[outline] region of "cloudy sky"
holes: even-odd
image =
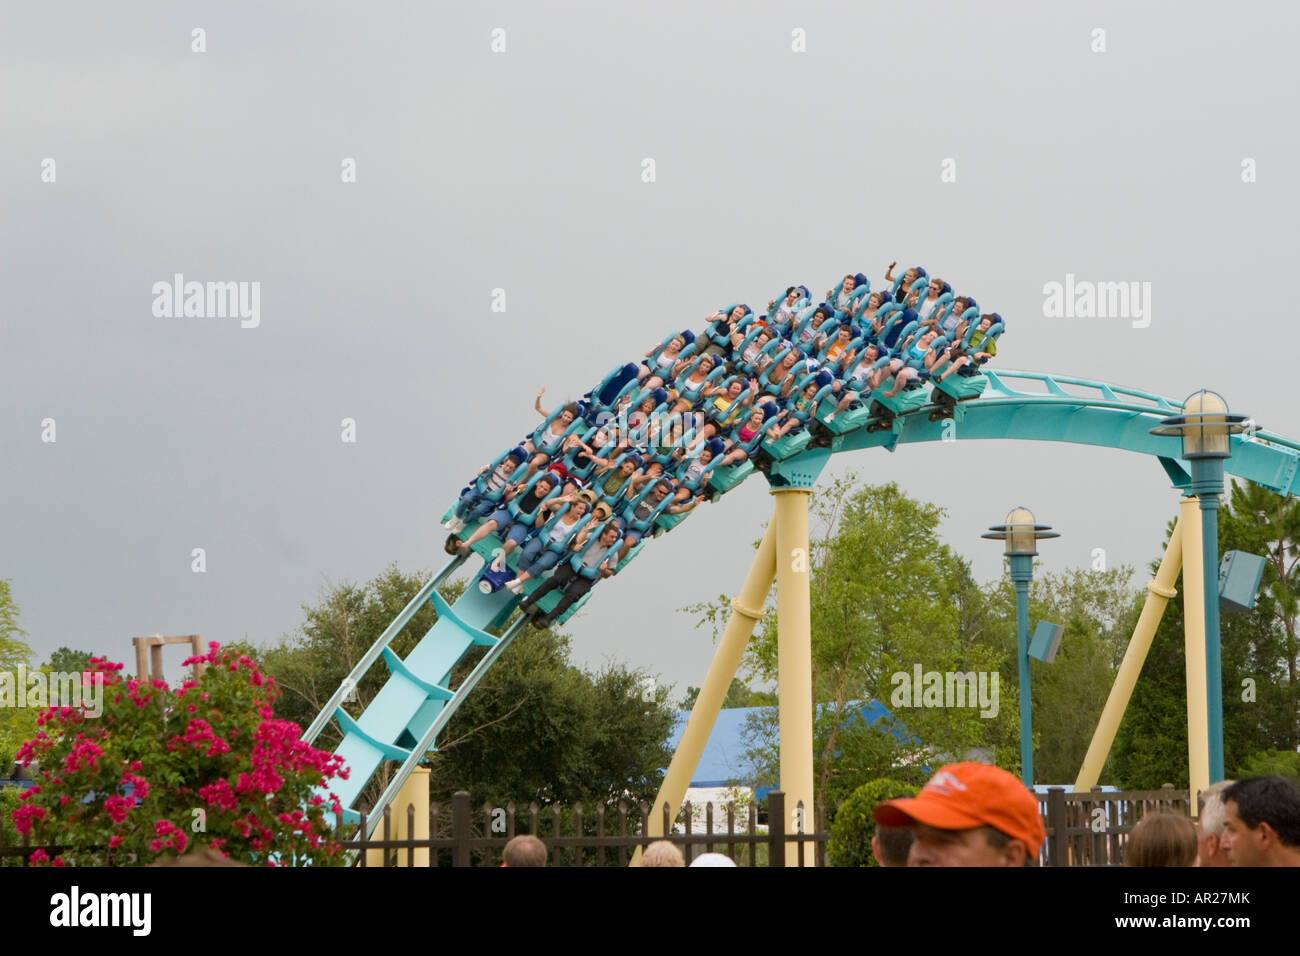
[[[530,405],[540,385],[553,401],[582,394],[604,372],[733,299],[762,304],[793,282],[821,291],[859,269],[879,283],[889,262],[920,263],[1009,320],[997,364],[1088,377],[1177,397],[1211,386],[1265,427],[1295,438],[1300,422],[1289,384],[1295,343],[1289,281],[1297,207],[1297,8],[1151,3],[658,3],[645,6],[537,2],[482,4],[12,4],[0,36],[0,311],[0,578],[8,578],[38,656],[64,644],[129,659],[131,636],[159,632],[270,642],[291,631],[327,582],[368,580],[391,561],[410,571],[441,563],[440,516],[470,475],[538,421]],[[1100,546],[1111,564],[1142,566],[1157,555],[1177,500],[1155,460],[1096,448],[997,441],[866,451],[833,462],[947,507],[944,536],[987,582],[1000,574],[1000,548],[978,535],[1020,503],[1063,534],[1043,547],[1044,568],[1085,567]],[[738,588],[772,502],[757,478],[656,543],[569,623],[579,661],[627,660],[682,688],[703,678],[713,646],[676,608]],[[1045,317],[1044,284],[1075,279],[1151,283],[1150,320]],[[154,283],[186,280],[260,283],[259,319],[155,315]],[[206,573],[191,572],[193,548],[205,549]],[[493,289],[505,290],[505,312],[492,311]]]

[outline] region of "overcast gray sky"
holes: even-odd
[[[325,581],[366,580],[395,560],[403,569],[432,568],[443,560],[438,519],[472,472],[537,423],[531,400],[541,384],[552,402],[579,395],[611,367],[735,298],[762,305],[792,282],[823,292],[844,273],[920,263],[1009,320],[996,364],[1094,378],[1177,397],[1211,386],[1269,430],[1300,437],[1293,387],[1294,309],[1289,301],[1297,204],[1297,7],[1273,4],[797,3],[529,4],[8,4],[0,37],[0,492],[0,562],[40,659],[62,644],[129,659],[131,636],[156,632],[269,642],[294,629]],[[1177,501],[1155,460],[1103,449],[999,440],[860,452],[833,463],[947,506],[944,536],[987,582],[1000,574],[1000,547],[978,535],[1020,503],[1063,534],[1042,547],[1043,568],[1086,566],[1099,546],[1112,564],[1143,566],[1157,555]],[[649,547],[624,575],[602,584],[569,627],[579,661],[626,660],[683,687],[702,680],[713,646],[676,608],[738,588],[771,504],[759,477]],[[1045,319],[1043,285],[1071,274],[1083,280],[1151,282],[1150,326],[1119,318]],[[260,282],[260,320],[155,317],[152,285],[178,273],[193,281]],[[341,442],[341,419],[356,420],[356,443]],[[191,550],[202,547],[208,570],[191,573]],[[495,288],[506,290],[506,312],[490,311]],[[194,28],[205,30],[206,53],[192,52]],[[356,183],[341,181],[346,158],[356,161]],[[643,159],[655,160],[655,182],[642,182]],[[940,181],[946,159],[955,160],[956,182]]]

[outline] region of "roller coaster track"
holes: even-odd
[[[460,705],[525,624],[522,616],[509,623],[519,598],[504,588],[488,594],[472,586],[450,607],[436,591],[467,559],[452,559],[430,579],[363,657],[303,735],[311,742],[334,720],[344,736],[336,750],[350,769],[350,778],[332,787],[353,821],[359,796],[384,764],[397,767],[368,819],[373,824],[429,750]],[[1186,489],[1190,479],[1178,438],[1151,436],[1150,431],[1161,419],[1181,413],[1181,402],[1143,391],[1080,378],[1022,371],[986,371],[982,395],[941,406],[929,384],[913,404],[883,422],[866,408],[816,425],[795,439],[765,444],[767,478],[773,485],[812,481],[833,453],[927,441],[1006,439],[1065,442],[1122,449],[1156,457],[1173,485]],[[1300,444],[1274,433],[1255,429],[1233,439],[1224,471],[1286,496],[1296,492]],[[438,620],[403,661],[388,646],[424,604],[432,601]],[[353,719],[343,704],[371,667],[382,658],[390,675],[361,715]],[[750,461],[715,477],[714,488],[727,491],[758,469]],[[449,686],[454,667],[476,646],[488,650],[456,688]],[[499,541],[492,535],[475,545],[478,556],[488,560]],[[551,594],[540,603],[548,611],[559,598]],[[686,515],[663,521],[664,526],[676,526]],[[624,565],[638,554],[644,543],[632,551]]]

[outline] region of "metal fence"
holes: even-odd
[[[1152,810],[1165,809],[1191,815],[1190,792],[1167,785],[1160,790],[1142,791],[1104,792],[1099,787],[1087,792],[1068,792],[1063,788],[1051,788],[1047,794],[1037,796],[1048,835],[1039,856],[1040,864],[1046,866],[1121,866],[1128,835],[1139,820]]]
[[[648,836],[650,807],[622,802],[588,808],[580,804],[542,808],[533,803],[520,813],[514,804],[473,808],[468,793],[457,792],[448,803],[431,803],[428,839],[413,840],[403,836],[415,830],[415,809],[409,805],[401,821],[389,806],[368,840],[355,835],[341,844],[359,866],[467,866],[499,864],[505,844],[518,833],[538,835],[547,845],[551,866],[626,866],[636,848],[645,846],[657,838]],[[1047,835],[1037,861],[1043,866],[1121,866],[1129,833],[1141,818],[1157,808],[1190,814],[1189,792],[1168,786],[1154,791],[1101,792],[1100,788],[1076,794],[1057,787],[1038,797]],[[787,811],[784,792],[769,792],[766,827],[759,822],[759,807],[752,803],[739,812],[734,804],[703,806],[703,828],[697,826],[701,810],[687,803],[675,817],[663,807],[663,837],[678,846],[688,863],[702,852],[721,852],[742,866],[786,866],[785,846],[795,845],[797,865],[825,865],[826,832],[818,815],[812,832],[799,832],[803,813]],[[30,838],[6,843],[6,826],[0,824],[0,865],[23,865],[39,847],[52,857],[69,847],[31,846]],[[356,833],[366,834],[369,822],[364,815]]]
[[[356,837],[341,844],[356,860],[356,866],[451,866],[498,865],[505,845],[516,835],[527,833],[540,837],[547,846],[549,866],[627,866],[634,851],[662,838],[679,847],[687,864],[702,852],[724,853],[741,866],[787,866],[785,847],[794,845],[795,866],[825,865],[826,834],[819,825],[811,832],[799,830],[796,822],[804,819],[802,801],[788,815],[783,791],[768,793],[767,826],[758,823],[758,807],[752,803],[739,814],[733,802],[722,806],[705,804],[702,829],[696,828],[697,809],[687,802],[675,817],[663,807],[663,837],[648,836],[651,807],[622,802],[588,809],[581,804],[542,809],[534,802],[521,814],[513,803],[498,808],[489,804],[475,810],[467,793],[456,792],[449,804],[431,804],[428,839],[396,838],[398,830],[407,835],[415,829],[415,808],[407,805],[404,821],[395,819],[390,806],[368,839]],[[363,814],[357,833],[366,834],[370,821]],[[787,821],[797,825],[787,829]]]

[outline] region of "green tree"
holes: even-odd
[[[18,687],[16,670],[19,665],[30,666],[32,656],[30,648],[22,638],[27,634],[18,624],[20,611],[12,596],[9,581],[0,578],[0,673],[6,673],[14,694],[26,694],[26,687]],[[7,776],[16,752],[21,744],[35,735],[38,710],[24,706],[0,707],[0,776]]]
[[[430,761],[432,793],[441,799],[457,789],[468,789],[477,805],[490,801],[493,805],[611,800],[621,798],[652,801],[671,755],[665,745],[672,723],[666,688],[658,688],[650,699],[642,699],[643,673],[612,664],[592,675],[570,664],[568,639],[551,631],[528,631],[518,636],[452,718]]]
[[[517,636],[451,719],[430,756],[433,795],[438,799],[467,788],[478,802],[567,801],[628,794],[651,799],[670,756],[664,748],[672,720],[664,688],[643,701],[642,674],[614,664],[592,674],[570,664],[568,640],[553,632],[528,629]],[[298,631],[261,655],[266,670],[285,689],[279,712],[306,728],[375,640],[423,586],[427,574],[405,574],[392,565],[364,586],[345,582],[324,591],[315,605],[303,605],[305,619]],[[392,642],[393,651],[404,658],[437,621],[431,602],[424,604]],[[355,700],[346,704],[354,716],[370,704],[388,677],[384,664],[378,661],[357,685]],[[474,648],[452,671],[450,684],[457,687],[487,650]],[[387,765],[361,797],[372,802],[387,783]],[[464,590],[464,582],[452,582],[439,591],[452,604]],[[331,749],[340,738],[332,723],[316,743]]]
[[[1294,751],[1300,743],[1300,692],[1295,681],[1296,579],[1297,531],[1296,502],[1259,489],[1235,485],[1219,522],[1219,552],[1236,549],[1269,556],[1256,603],[1252,611],[1221,614],[1225,770],[1229,776],[1242,776],[1252,756],[1272,749]],[[1115,742],[1110,762],[1117,785],[1129,788],[1157,787],[1166,781],[1185,788],[1188,784],[1184,616],[1181,598],[1169,601]],[[1181,596],[1184,587],[1180,575],[1177,585]]]
[[[73,673],[87,671],[90,667],[91,652],[70,649],[66,646],[59,648],[52,653],[46,666],[51,672]]]
[[[815,790],[823,808],[834,808],[829,795],[846,794],[868,779],[889,775],[893,767],[923,767],[943,758],[960,759],[977,748],[1005,767],[1014,763],[1016,752],[1015,684],[1001,681],[998,715],[982,719],[979,707],[911,707],[896,696],[898,673],[911,676],[917,663],[927,672],[1001,672],[1006,654],[985,641],[986,596],[971,577],[968,564],[938,539],[944,509],[909,498],[896,484],[857,487],[851,474],[814,493],[810,505],[813,697],[819,706],[816,719]],[[766,614],[747,650],[744,665],[748,677],[775,684],[777,673],[777,615]],[[873,698],[892,708],[907,732],[898,739],[880,729],[867,730],[854,716]],[[728,611],[723,600],[687,609],[718,630]],[[754,756],[767,775],[775,772],[772,748],[763,746],[761,729]]]
[[[873,812],[876,805],[887,800],[916,796],[917,787],[896,780],[882,778],[868,781],[857,788],[842,803],[831,828],[827,848],[828,863],[836,867],[874,867],[880,865],[873,855],[871,844],[876,828]]]
[[[1059,573],[1037,571],[1030,591],[1029,618],[1031,632],[1039,621],[1049,621],[1065,628],[1059,651],[1052,664],[1030,659],[1035,781],[1042,783],[1072,783],[1081,765],[1140,610],[1140,596],[1130,584],[1132,569],[1126,566],[1104,570],[1072,569]],[[1003,578],[990,601],[981,636],[1004,653],[1003,685],[1018,684],[1015,593],[1009,577]]]
[[[771,692],[751,689],[745,682],[738,678],[733,678],[722,704],[724,709],[772,705],[776,703],[776,695]],[[694,708],[701,688],[689,685],[687,691],[678,708],[687,711]]]
[[[20,611],[13,599],[9,581],[0,578],[0,669],[11,670],[20,664],[27,665],[31,658],[31,648],[21,639],[27,635],[18,624]]]

